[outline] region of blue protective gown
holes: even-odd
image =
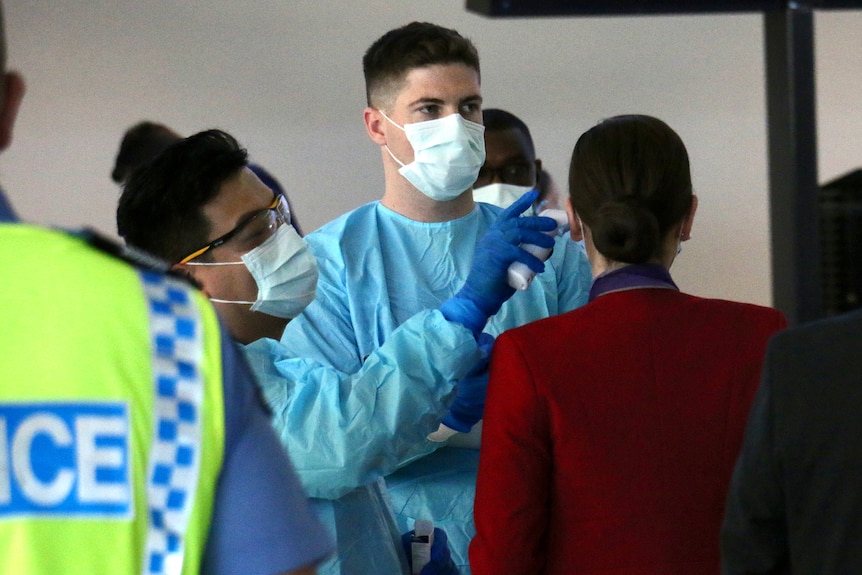
[[[427,489],[416,488],[422,479],[410,475],[411,501],[398,502],[399,524],[394,524],[387,493],[377,479],[440,447],[424,438],[437,427],[452,397],[455,384],[479,360],[479,351],[469,331],[459,324],[446,321],[436,308],[460,289],[469,273],[475,246],[502,210],[479,202],[469,215],[450,222],[428,223],[414,222],[373,201],[335,220],[306,237],[320,267],[317,297],[301,316],[288,323],[280,344],[267,339],[247,346],[248,356],[262,383],[264,393],[275,414],[275,422],[303,484],[325,522],[329,524],[337,540],[337,558],[320,568],[320,572],[356,575],[403,572],[398,532],[406,531],[414,509],[428,509],[422,494],[455,502],[468,525],[461,526],[462,537],[449,538],[455,562],[466,565],[467,545],[472,534],[472,495],[475,484],[475,457],[448,490],[430,484]],[[495,336],[505,329],[576,308],[586,302],[592,274],[583,251],[567,238],[559,238],[545,269],[526,291],[516,293],[490,321],[485,331]],[[372,551],[364,548],[376,541]]]
[[[273,412],[273,423],[293,461],[302,461],[303,469],[298,474],[316,512],[336,542],[336,552],[330,560],[317,568],[319,575],[354,574],[360,575],[408,573],[405,557],[400,548],[399,533],[386,496],[382,475],[407,461],[433,450],[435,445],[425,439],[446,412],[455,384],[481,356],[472,334],[461,325],[446,321],[438,310],[421,312],[400,327],[356,372],[348,373],[316,360],[289,357],[285,345],[265,338],[245,347],[246,355]],[[406,352],[429,360],[403,362]]]

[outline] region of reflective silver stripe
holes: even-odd
[[[148,531],[142,573],[146,575],[180,575],[182,571],[187,528],[195,499],[201,458],[202,409],[204,389],[200,367],[203,359],[202,327],[200,313],[191,295],[191,290],[175,279],[156,273],[141,271],[140,275],[147,296],[152,344],[152,363],[154,383],[153,436],[147,474]]]

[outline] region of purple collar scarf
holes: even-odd
[[[603,273],[594,279],[590,290],[589,302],[602,295],[616,292],[647,288],[679,290],[665,267],[659,264],[630,264],[618,269]]]

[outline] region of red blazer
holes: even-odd
[[[770,308],[691,296],[669,289],[639,289],[605,294],[580,309],[508,331],[498,338],[493,353],[484,423],[474,514],[477,534],[469,549],[473,575],[558,574],[672,574],[701,575],[719,572],[719,534],[727,488],[757,385],[768,338],[787,325],[782,313]]]

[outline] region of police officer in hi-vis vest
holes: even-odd
[[[188,283],[150,265],[131,265],[121,258],[125,249],[91,232],[74,235],[14,222],[16,216],[0,191],[0,574],[182,574],[309,575],[332,550],[331,541],[311,511],[243,359],[222,329],[208,300]],[[24,86],[20,75],[5,72],[5,41],[0,31],[0,149],[7,147]]]

